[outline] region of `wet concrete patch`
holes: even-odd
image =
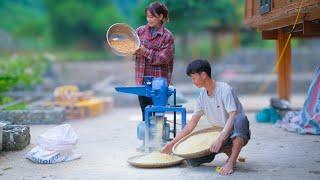
[[[259,171],[255,169],[243,168],[235,168],[236,173],[237,172],[248,173],[258,173]]]
[[[309,171],[310,174],[313,174],[320,175],[320,171]]]

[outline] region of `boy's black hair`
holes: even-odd
[[[199,73],[204,72],[211,78],[211,68],[210,63],[206,60],[201,59],[198,59],[194,60],[187,66],[186,73],[189,76],[191,76],[191,74]]]

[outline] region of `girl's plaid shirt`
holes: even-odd
[[[166,77],[169,85],[170,84],[172,75],[173,67],[173,61],[175,48],[174,45],[174,40],[173,36],[170,31],[163,27],[162,25],[154,36],[151,35],[150,28],[148,25],[145,25],[140,27],[136,30],[141,42],[141,46],[143,46],[148,50],[142,55],[137,55],[135,62],[135,78],[136,84],[141,85],[143,84],[143,77],[145,76]]]

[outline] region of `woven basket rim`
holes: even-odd
[[[117,51],[111,44],[109,38],[109,34],[112,33],[113,30],[117,28],[127,28],[127,30],[130,30],[125,34],[128,34],[132,36],[136,46],[136,48],[139,48],[141,43],[139,37],[136,32],[132,27],[125,23],[115,23],[109,27],[105,36],[108,44],[110,48],[111,47],[112,52],[120,56],[128,56],[132,54],[128,53],[125,53]]]
[[[147,154],[143,154],[139,155],[136,155],[131,157],[126,161],[130,164],[137,167],[142,168],[162,168],[174,166],[182,163],[184,159],[182,158],[178,156],[177,158],[181,158],[182,159],[179,159],[175,161],[173,161],[169,163],[147,163],[149,164],[142,163],[138,163],[134,161],[136,159],[146,155]]]
[[[186,159],[196,158],[205,156],[210,154],[209,148],[198,152],[185,154],[180,154],[176,152],[176,149],[178,145],[190,137],[199,134],[209,132],[218,132],[222,130],[223,128],[224,127],[214,126],[212,127],[203,129],[195,131],[181,139],[173,146],[172,151],[174,155],[182,157]]]

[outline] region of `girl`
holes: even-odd
[[[136,30],[141,42],[141,47],[135,51],[136,56],[135,71],[135,80],[137,85],[143,85],[143,77],[146,76],[163,77],[167,79],[168,84],[170,84],[173,69],[174,47],[174,40],[173,36],[169,30],[164,27],[164,23],[169,21],[169,15],[168,8],[164,4],[157,2],[153,2],[145,9],[147,24],[140,27]],[[148,97],[143,96],[139,96],[139,101],[142,112],[143,122],[144,120],[144,111],[145,107],[152,104],[152,99]]]

